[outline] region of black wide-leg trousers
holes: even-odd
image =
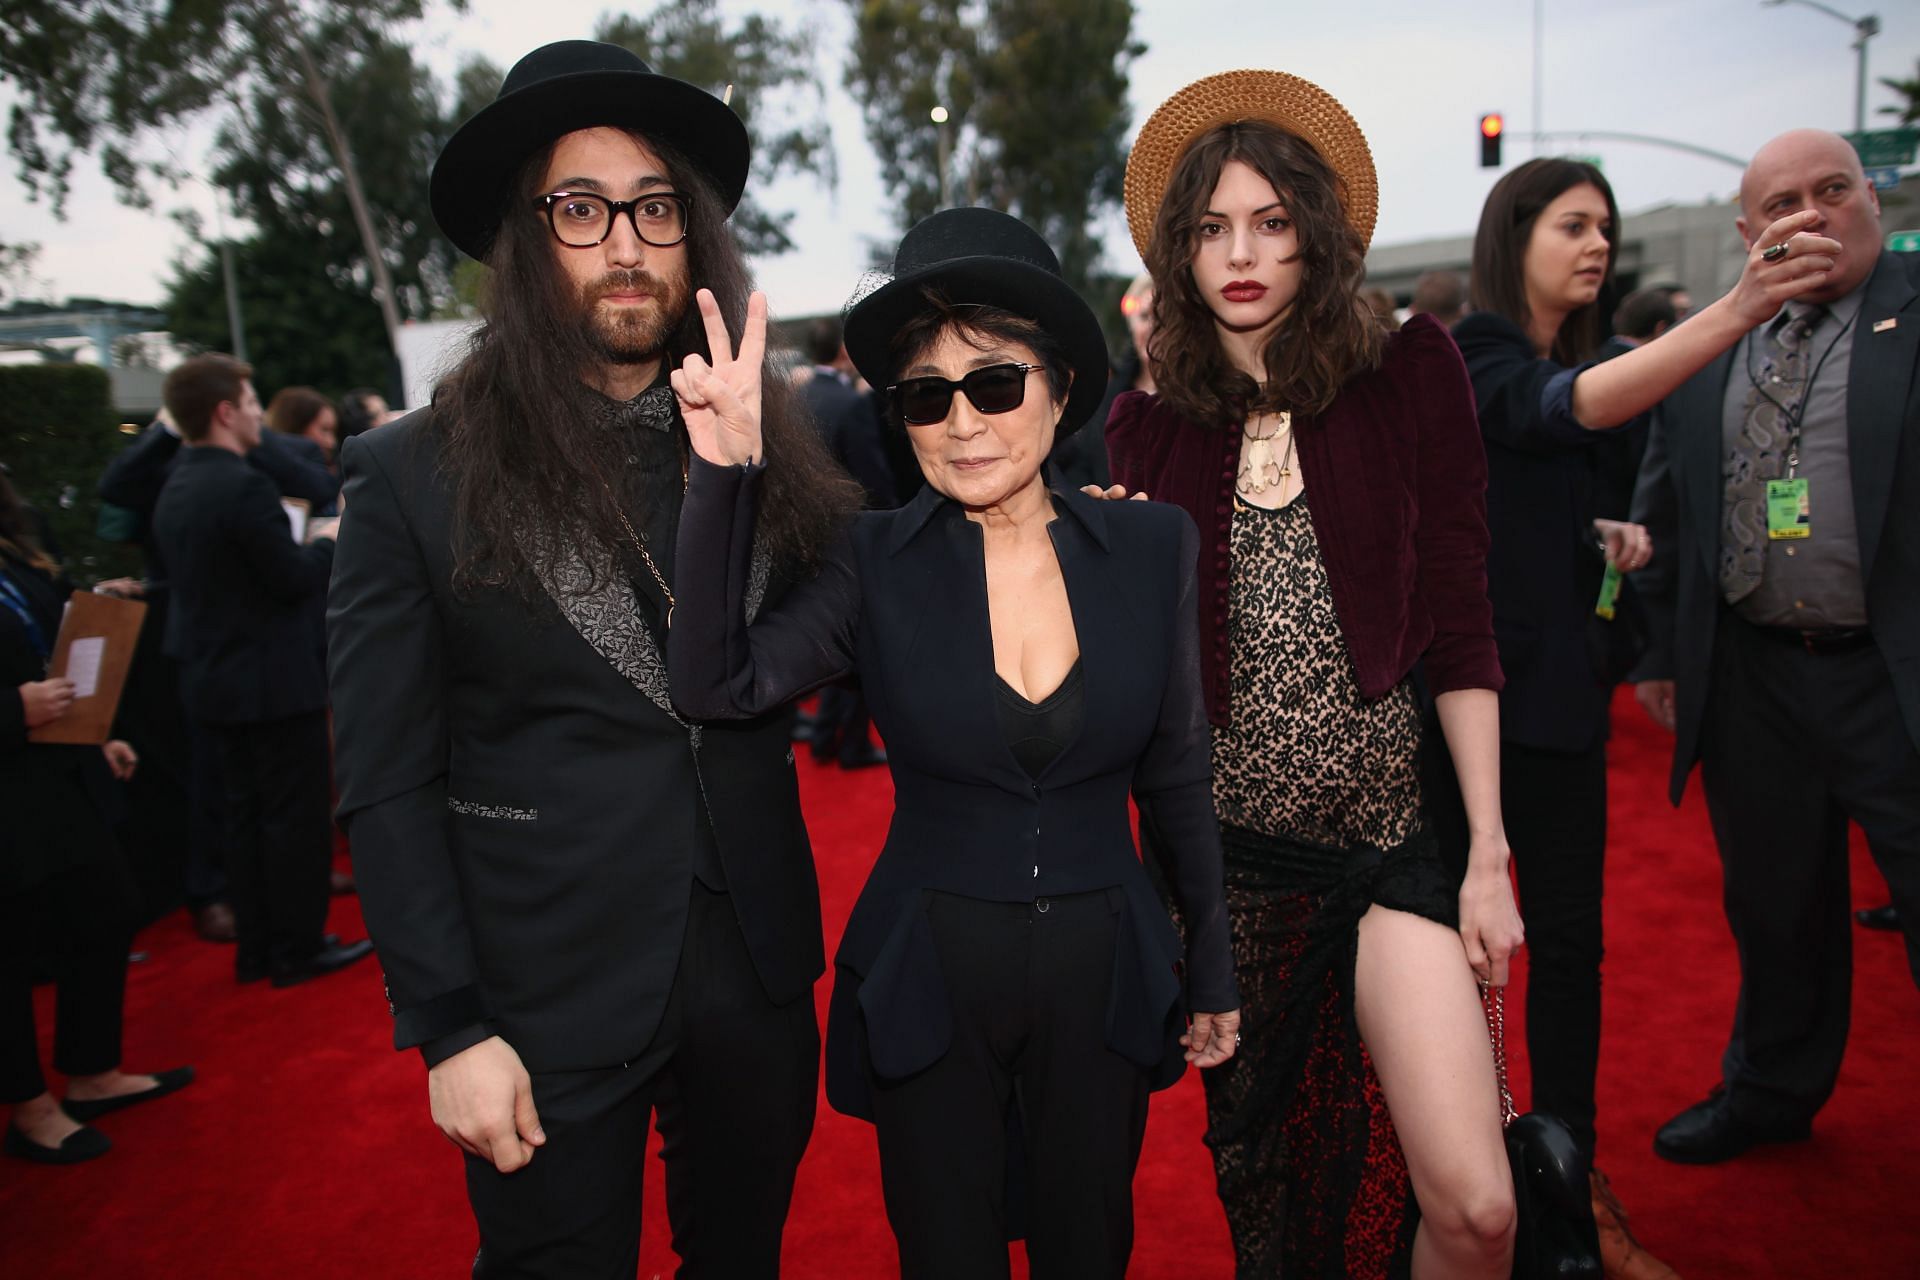
[[[639,1058],[610,1068],[533,1074],[533,1098],[547,1141],[520,1170],[502,1175],[488,1161],[466,1156],[467,1191],[480,1233],[475,1280],[632,1280],[639,1262],[642,1193],[649,1115],[658,1112],[671,1236],[686,1280],[770,1280],[779,1274],[781,1241],[797,1168],[812,1132],[818,1083],[819,1033],[811,993],[781,1006],[769,1002],[745,946],[730,897],[694,883],[678,973],[658,1032]]]
[[[28,889],[0,897],[0,1103],[19,1103],[41,1095],[47,1087],[40,1067],[32,991],[36,970],[44,967],[56,985],[53,1065],[65,1076],[86,1076],[114,1070],[121,1062],[122,1015],[129,944],[135,930],[138,894],[121,854],[115,851],[83,866],[63,871]]]
[[[988,1280],[1009,1275],[1007,1203],[1010,1179],[1024,1201],[1027,1257],[1034,1280],[1091,1280],[1124,1277],[1133,1239],[1132,1180],[1144,1135],[1149,1093],[1145,1070],[1106,1047],[1115,947],[1124,899],[1116,889],[1013,904],[935,894],[927,908],[954,1014],[951,1048],[937,1063],[902,1081],[874,1077],[873,1102],[887,1215],[898,1242],[902,1280]],[[1016,1108],[1024,1153],[1009,1161],[1009,1120]]]

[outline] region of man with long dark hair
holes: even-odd
[[[739,335],[751,285],[725,221],[745,185],[749,139],[729,107],[611,45],[571,40],[534,51],[512,69],[498,98],[453,135],[434,167],[432,209],[452,241],[491,268],[485,324],[426,410],[346,443],[345,515],[328,620],[340,790],[366,916],[385,968],[397,1047],[422,1051],[434,1121],[466,1154],[468,1192],[481,1234],[475,1276],[633,1276],[649,1113],[658,1110],[675,1247],[691,1276],[774,1276],[794,1173],[812,1128],[819,1042],[810,988],[823,967],[817,889],[794,784],[788,713],[721,725],[690,723],[671,705],[661,654],[674,609],[674,546],[689,452],[669,370],[710,350],[695,296]],[[809,569],[857,495],[768,376],[763,381],[770,494],[747,596],[755,609]]]

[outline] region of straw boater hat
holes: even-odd
[[[513,197],[512,181],[530,154],[570,132],[597,127],[627,128],[675,149],[705,173],[728,214],[736,207],[746,184],[750,148],[746,127],[730,107],[700,87],[653,72],[646,62],[622,46],[597,41],[571,40],[548,44],[526,55],[509,71],[495,100],[464,123],[447,142],[433,167],[429,199],[435,220],[457,247],[474,258],[485,258]]]
[[[1103,400],[1108,374],[1106,346],[1100,324],[1085,301],[1064,280],[1056,256],[1041,235],[1012,215],[981,207],[960,207],[937,212],[909,229],[898,247],[891,279],[852,302],[844,318],[844,342],[850,359],[869,383],[882,388],[894,380],[891,346],[894,335],[928,308],[921,290],[935,287],[953,304],[989,304],[1035,322],[1060,346],[1074,378],[1056,430],[1056,440],[1065,438],[1091,416]]]
[[[1264,70],[1234,70],[1206,77],[1181,89],[1159,106],[1141,128],[1128,160],[1124,184],[1124,199],[1129,225],[1136,247],[1144,260],[1154,221],[1174,167],[1195,139],[1218,125],[1248,121],[1265,121],[1305,140],[1326,160],[1341,182],[1344,209],[1364,248],[1370,242],[1377,216],[1378,182],[1369,146],[1354,118],[1334,97],[1313,83],[1287,73]]]

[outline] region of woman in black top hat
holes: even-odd
[[[1067,285],[1045,241],[1015,219],[987,209],[951,209],[923,221],[902,240],[892,281],[856,302],[846,318],[847,351],[907,431],[928,487],[904,509],[860,515],[819,575],[750,621],[744,604],[761,474],[757,398],[765,308],[754,308],[736,361],[719,316],[702,297],[715,364],[691,357],[673,377],[696,452],[678,546],[679,605],[668,651],[675,700],[690,717],[749,716],[844,673],[858,672],[889,750],[897,804],[887,842],[852,914],[838,953],[827,1057],[829,1102],[877,1125],[886,1201],[906,1277],[1007,1275],[1006,1238],[1024,1228],[1034,1276],[1122,1276],[1131,1246],[1131,1185],[1150,1089],[1232,1056],[1238,1025],[1198,666],[1193,523],[1176,510],[1148,503],[1100,503],[1066,487],[1049,489],[1041,460],[1100,403],[1107,367],[1098,322]],[[1129,792],[1171,837],[1173,877],[1189,932],[1181,991],[1182,948],[1137,859],[1126,808]]]

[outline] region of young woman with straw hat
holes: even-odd
[[[1130,158],[1125,187],[1130,229],[1157,285],[1151,353],[1159,391],[1119,397],[1107,431],[1116,482],[1186,508],[1201,529],[1199,628],[1234,945],[1246,1016],[1242,1054],[1206,1078],[1214,1161],[1242,1276],[1506,1276],[1511,1265],[1514,1203],[1479,981],[1500,986],[1523,933],[1511,890],[1498,793],[1497,661],[1486,589],[1485,465],[1465,369],[1447,333],[1428,317],[1386,336],[1358,294],[1378,197],[1366,140],[1344,107],[1317,86],[1283,72],[1239,71],[1208,77],[1176,93],[1147,120]],[[1418,766],[1423,718],[1412,671],[1422,663],[1476,833],[1464,883],[1447,875],[1422,812]]]

